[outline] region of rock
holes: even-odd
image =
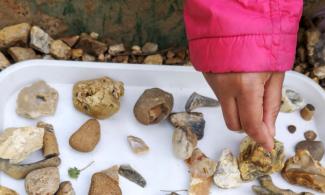
[[[173,113],[169,115],[169,120],[174,127],[179,128],[185,129],[189,129],[197,136],[198,140],[201,140],[202,139],[204,135],[205,121],[202,113],[196,112],[180,112],[176,113]]]
[[[193,152],[197,145],[197,138],[195,134],[190,130],[192,129],[185,129],[177,128],[174,130],[172,142],[173,146],[173,150],[176,157],[181,159],[184,160],[190,158]]]
[[[40,28],[38,26],[34,26],[31,28],[30,37],[30,46],[40,52],[45,54],[49,54],[50,52],[50,45],[53,40],[49,35]]]
[[[145,125],[154,124],[156,124],[165,119],[166,119],[172,110],[174,104],[174,100],[173,95],[169,93],[158,88],[152,88],[150,89],[146,89],[137,101],[133,109],[134,115],[139,122]]]
[[[122,195],[122,192],[120,188],[118,183],[113,179],[107,175],[103,173],[96,173],[92,176],[91,181],[91,183],[88,195]]]
[[[304,134],[305,139],[309,141],[314,141],[317,137],[317,135],[314,131],[310,130],[308,132],[307,130]]]
[[[112,62],[117,63],[128,63],[129,57],[128,55],[120,55],[116,56],[112,58]]]
[[[104,54],[100,54],[97,58],[98,61],[101,62],[105,62],[106,61],[105,56]]]
[[[189,98],[186,103],[185,108],[185,109],[187,112],[191,112],[193,110],[197,108],[204,107],[215,107],[219,105],[219,102],[217,100],[207,97],[201,95],[195,92],[189,97]]]
[[[4,54],[0,51],[0,70],[2,70],[8,67],[10,64],[9,60],[8,60]]]
[[[119,183],[119,174],[118,176],[119,166],[117,165],[115,165],[105,170],[101,171],[101,173],[103,173],[111,178],[118,183]]]
[[[287,128],[290,133],[292,134],[296,132],[296,126],[292,125],[289,125]]]
[[[12,47],[8,49],[8,52],[12,58],[13,58],[15,62],[18,62],[27,60],[34,59],[38,58],[36,54],[33,49],[29,48],[16,47]]]
[[[294,90],[283,88],[282,91],[282,101],[280,111],[282,112],[286,112],[288,113],[293,112],[299,110],[305,106],[305,104],[304,100],[301,95],[294,91]]]
[[[296,153],[298,150],[308,150],[308,151],[313,158],[314,160],[321,161],[322,157],[323,158],[325,150],[324,148],[324,144],[320,141],[302,141],[296,144],[295,148]]]
[[[80,36],[79,35],[75,35],[73,36],[69,36],[61,38],[61,40],[65,43],[70,47],[71,47],[71,48],[75,46],[75,45],[79,40]]]
[[[165,64],[172,65],[183,65],[184,64],[184,60],[181,59],[177,57],[174,58],[166,59]]]
[[[147,56],[144,60],[144,64],[148,64],[159,65],[163,64],[163,57],[159,54],[154,54],[156,55],[151,55]]]
[[[317,161],[315,161],[307,150],[299,150],[294,157],[289,158],[286,162],[281,174],[283,178],[287,181],[292,184],[300,185],[305,187],[313,189],[320,192],[325,192],[325,168]]]
[[[275,141],[275,146],[272,152],[266,152],[264,148],[253,141],[250,137],[245,137],[242,141],[240,145],[240,154],[238,159],[239,169],[241,173],[241,176],[244,181],[251,181],[255,179],[260,176],[269,174],[280,171],[283,168],[285,159],[284,151],[284,147],[282,143],[276,140]]]
[[[108,118],[118,112],[120,107],[120,99],[124,94],[124,85],[122,82],[113,80],[108,77],[103,77],[96,79],[92,80],[80,81],[74,85],[73,90],[73,103],[76,109],[82,112],[95,118],[102,119]]]
[[[28,164],[11,164],[9,161],[9,160],[0,159],[0,171],[2,171],[11,177],[18,180],[19,179],[23,179],[31,172],[37,169],[39,169],[49,167],[58,167],[61,163],[61,161],[59,157],[54,157],[46,159],[43,160]]]
[[[190,186],[188,191],[188,195],[210,195],[210,190],[212,183],[212,177],[206,178],[201,178],[191,177],[190,182]]]
[[[57,195],[74,195],[76,194],[70,181],[66,181],[62,182],[59,186],[59,188],[58,191],[54,194]]]
[[[145,53],[154,53],[158,51],[158,44],[150,42],[148,42],[142,47],[142,51]]]
[[[173,59],[175,56],[176,55],[173,51],[169,50],[166,55],[167,59]]]
[[[89,35],[90,37],[94,39],[98,39],[99,38],[99,34],[95,32],[91,32]]]
[[[71,52],[71,58],[75,60],[79,59],[83,57],[83,50],[81,49],[72,49]]]
[[[17,106],[16,110],[17,114],[23,117],[31,119],[35,119],[43,116],[54,115],[56,110],[58,99],[58,92],[43,81],[37,81],[30,86],[23,88],[18,95],[17,102]]]
[[[77,42],[76,48],[84,49],[83,50],[84,52],[89,54],[92,55],[97,56],[101,54],[106,52],[107,50],[107,45],[104,43],[98,41],[94,39],[89,36],[81,36],[78,43]]]
[[[126,51],[125,50],[124,44],[115,44],[117,45],[112,45],[109,47],[109,51],[108,51],[110,55],[115,55]]]
[[[11,163],[19,163],[26,159],[30,154],[42,148],[43,146],[43,141],[44,129],[40,128],[30,127],[22,127],[20,128],[7,128],[4,132],[0,134],[0,158],[5,159],[9,159]]]
[[[307,104],[300,112],[301,117],[305,120],[308,121],[312,120],[313,116],[314,116],[315,108],[313,105],[309,104]]]
[[[44,55],[42,58],[42,59],[47,60],[55,60],[55,58],[54,58],[50,55]]]
[[[27,44],[28,39],[30,32],[31,27],[30,24],[26,23],[22,23],[20,24],[14,25],[6,27],[0,30],[0,49],[7,48],[17,44],[18,43],[22,43]]]
[[[43,146],[43,156],[46,158],[54,157],[55,156],[59,156],[60,152],[59,153],[59,148],[56,136],[52,125],[44,122],[38,122],[37,125],[37,127],[42,128],[44,129]]]
[[[133,45],[131,49],[132,51],[133,56],[134,55],[138,55],[142,53],[142,50],[140,46],[136,45],[134,45],[134,47]]]
[[[51,43],[50,48],[50,52],[55,58],[59,59],[66,60],[70,59],[71,55],[71,48],[66,44],[62,41],[60,40],[56,40],[52,42]]]
[[[69,142],[70,146],[76,150],[80,152],[90,152],[94,150],[100,139],[100,134],[101,134],[100,130],[100,126],[99,122],[95,119],[90,119],[84,124],[70,137]]]
[[[243,182],[242,181],[236,157],[234,157],[230,149],[224,149],[222,152],[217,168],[213,178],[215,184],[219,187],[224,189],[233,188],[239,187]]]
[[[130,147],[135,154],[139,154],[146,153],[149,151],[149,146],[140,138],[133,136],[128,136],[127,139]]]
[[[85,52],[82,56],[82,61],[92,62],[96,61],[96,57],[93,56],[86,53]]]
[[[256,195],[313,195],[313,194],[308,192],[296,193],[288,189],[282,189],[274,185],[274,184],[271,177],[272,176],[266,175],[258,178],[258,180],[261,186],[255,186],[257,185],[252,186],[252,190],[254,191]]]
[[[325,79],[325,66],[321,66],[314,68],[313,73],[313,74],[319,78],[320,79]]]
[[[59,189],[60,179],[59,171],[57,167],[46,167],[48,168],[38,169],[33,171],[26,176],[25,183],[25,188],[28,195],[44,194],[54,194]]]
[[[119,168],[119,174],[127,179],[144,188],[146,185],[146,181],[142,175],[135,170],[129,165],[121,165]]]
[[[3,195],[18,195],[18,193],[13,190],[3,186],[0,186],[0,194]]]
[[[186,162],[189,168],[189,171],[192,177],[199,178],[209,178],[213,176],[216,170],[217,164],[214,160],[209,159],[200,149],[196,148],[192,153],[192,155],[188,160],[187,158]]]

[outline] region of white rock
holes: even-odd
[[[116,54],[124,52],[125,50],[124,44],[115,44],[117,45],[113,45],[109,47],[109,54],[113,55],[117,55]]]
[[[176,128],[174,131],[173,138],[173,149],[174,153],[176,156],[177,157],[184,160],[190,158],[197,144],[197,138],[195,134],[189,129],[186,131],[180,128]]]
[[[282,112],[290,113],[301,109],[306,105],[304,100],[300,94],[291,89],[287,89],[286,87],[283,87],[282,92],[282,102],[280,110]]]
[[[40,28],[37,26],[33,26],[31,30],[30,39],[30,46],[35,49],[45,54],[49,54],[50,52],[50,45],[53,40],[49,35]]]
[[[43,128],[29,127],[23,127],[21,128],[9,128],[4,131],[0,136],[0,158],[5,159],[9,159],[11,163],[17,164],[24,160],[32,153],[42,148],[43,146],[43,142],[44,130]]]
[[[238,170],[238,165],[237,160],[233,155],[230,150],[231,149],[223,149],[222,154],[218,165],[217,170],[214,176],[214,182],[218,187],[226,189],[239,187],[242,183],[242,182],[239,169]]]

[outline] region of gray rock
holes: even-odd
[[[324,144],[320,141],[310,141],[306,140],[308,141],[302,141],[298,143],[297,144],[295,148],[296,151],[301,150],[308,150],[311,155],[314,159],[314,160],[321,161],[322,157],[323,158],[325,150],[324,148]]]
[[[50,52],[50,45],[53,40],[47,33],[37,26],[33,26],[31,29],[30,38],[30,46],[40,52],[45,54],[49,54]]]
[[[135,170],[129,165],[122,165],[119,167],[119,171],[118,171],[120,175],[133,182],[144,188],[146,185],[146,181],[142,175]]]
[[[306,105],[304,100],[300,94],[291,89],[288,89],[284,87],[282,90],[282,102],[280,110],[282,112],[286,112],[288,113],[296,111],[301,109]]]

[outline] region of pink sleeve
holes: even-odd
[[[196,69],[203,72],[212,72],[216,73],[233,72],[252,72],[275,71],[285,71],[291,69],[294,61],[296,47],[298,27],[302,12],[303,0],[186,0],[184,13],[186,28],[190,51],[191,60]]]

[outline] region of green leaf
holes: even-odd
[[[74,167],[73,168],[69,168],[68,173],[71,178],[76,179],[78,178],[80,174],[80,170],[78,168]]]

